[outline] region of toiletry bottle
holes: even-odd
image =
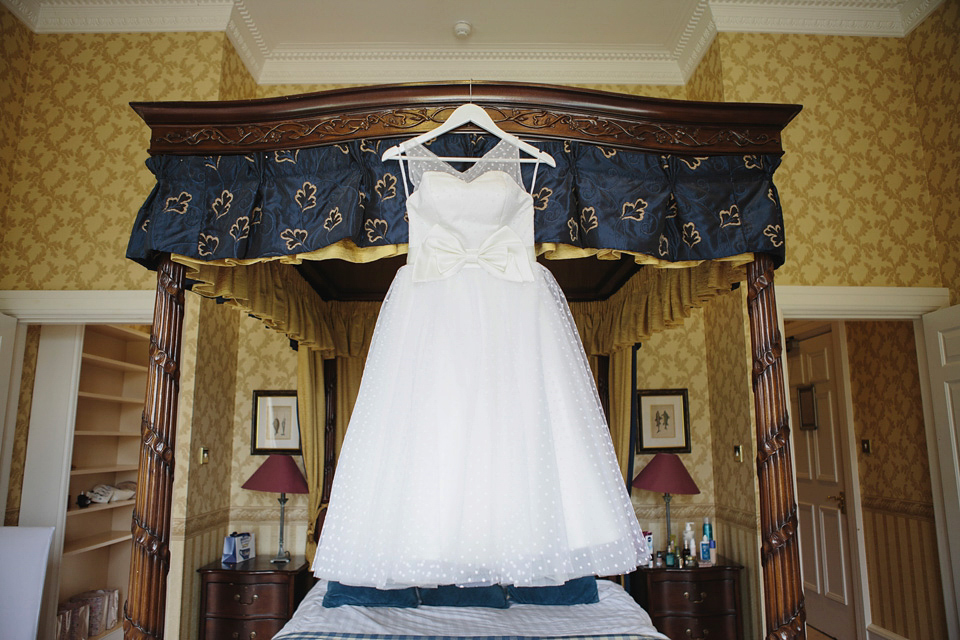
[[[708,540],[713,539],[713,535],[712,524],[709,519],[709,517],[704,517],[703,528],[703,534]]]
[[[657,551],[656,556],[654,563],[654,567],[659,568],[664,568],[664,562],[663,551]]]
[[[675,548],[673,540],[673,535],[668,543],[667,552],[665,558],[665,567],[672,568],[676,566],[676,559]]]
[[[716,543],[716,539],[710,538],[710,550],[711,562],[716,565],[719,560],[718,560]]]
[[[700,566],[708,567],[712,565],[710,549],[710,541],[706,535],[704,535],[700,543]]]

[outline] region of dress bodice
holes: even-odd
[[[525,190],[520,182],[519,165],[516,161],[516,147],[502,143],[495,147],[479,162],[464,172],[459,172],[434,156],[428,160],[415,163],[411,173],[416,189],[407,199],[409,242],[408,263],[413,264],[422,259],[424,244],[458,245],[469,255],[467,262],[476,262],[476,254],[494,245],[502,246],[507,238],[520,249],[518,257],[531,264],[534,260],[534,233],[532,197]],[[508,152],[513,154],[513,163],[509,159]],[[522,267],[525,274],[530,269]],[[529,280],[526,275],[519,279]]]
[[[532,207],[532,199],[512,177],[500,171],[488,171],[469,181],[445,172],[431,172],[424,173],[420,186],[407,201],[410,247],[416,250],[433,227],[437,224],[458,238],[466,249],[477,249],[492,233],[505,226],[515,231],[525,246],[533,247],[534,237]]]

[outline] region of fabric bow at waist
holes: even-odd
[[[515,230],[503,225],[487,238],[477,250],[465,249],[458,238],[439,225],[435,225],[427,234],[419,248],[411,248],[407,261],[413,266],[413,281],[418,282],[443,279],[452,276],[468,264],[477,265],[496,277],[517,282],[533,280],[533,248],[526,246]]]

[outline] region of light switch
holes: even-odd
[[[201,465],[205,464],[209,462],[209,448],[205,447],[200,447],[200,463]]]
[[[742,446],[738,444],[733,446],[735,460],[738,462],[743,462],[743,455]]]
[[[872,454],[872,444],[870,439],[861,439],[861,449],[864,454]]]

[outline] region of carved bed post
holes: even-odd
[[[163,638],[166,582],[170,562],[169,549],[171,500],[173,491],[174,451],[179,391],[179,368],[184,310],[184,266],[171,262],[169,255],[157,268],[158,283],[150,345],[150,361],[148,367],[146,397],[141,426],[142,438],[136,497],[131,526],[133,537],[128,595],[123,614],[124,639]]]
[[[759,254],[747,267],[748,305],[753,355],[753,384],[758,446],[757,463],[760,497],[761,563],[765,590],[766,636],[767,640],[805,638],[805,613],[800,568],[799,549],[797,537],[797,508],[795,499],[786,396],[783,379],[782,348],[773,283],[774,266],[771,257]]]

